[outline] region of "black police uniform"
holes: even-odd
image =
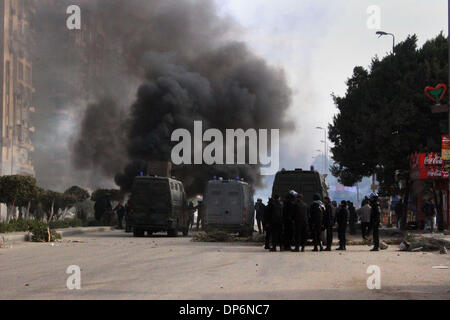
[[[336,218],[338,226],[339,250],[345,250],[346,248],[346,234],[348,215],[349,215],[348,211],[346,207],[341,205],[338,209],[337,213],[336,214]]]
[[[307,238],[308,212],[308,208],[305,202],[301,201],[296,201],[294,205],[294,212],[293,216],[294,226],[294,231],[295,251],[299,251],[301,245],[303,252],[306,245]]]
[[[331,250],[333,238],[333,228],[334,222],[333,211],[332,207],[330,203],[325,204],[325,212],[323,221],[323,225],[325,229],[326,233],[326,250]]]
[[[280,250],[282,250],[282,235],[283,213],[283,203],[278,200],[273,200],[269,209],[270,213],[270,222],[271,222],[270,226],[271,230],[272,246],[271,251],[276,251],[276,247],[280,245]]]
[[[316,200],[311,204],[310,209],[310,221],[311,229],[313,236],[314,247],[314,251],[318,251],[318,247],[319,245],[322,251],[323,249],[321,241],[321,236],[323,217],[325,209],[323,204],[320,200]]]
[[[372,206],[371,213],[371,218],[370,222],[372,227],[373,233],[373,239],[374,247],[372,250],[376,251],[379,250],[379,228],[381,217],[381,209],[379,204],[378,199],[374,199],[372,200],[371,201],[371,208]]]
[[[290,196],[284,201],[283,210],[283,241],[284,249],[287,250],[291,250],[291,248],[293,237],[293,217],[295,208],[294,204],[294,200],[292,196]]]

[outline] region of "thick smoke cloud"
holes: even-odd
[[[132,0],[123,1],[97,0],[86,3],[88,10],[103,29],[110,54],[101,58],[108,63],[101,85],[104,89],[98,89],[96,96],[97,101],[90,104],[84,112],[79,128],[71,145],[74,168],[94,171],[108,178],[115,177],[116,183],[124,189],[128,189],[134,176],[145,170],[147,160],[169,160],[173,145],[170,141],[172,131],[179,128],[185,128],[192,132],[194,120],[202,120],[204,128],[231,129],[281,129],[282,134],[293,129],[294,124],[284,118],[291,101],[291,92],[286,83],[283,71],[269,66],[264,60],[254,55],[244,43],[229,39],[235,27],[231,19],[219,18],[213,1],[199,0],[152,0],[148,1]],[[174,167],[174,174],[185,183],[189,195],[202,194],[205,182],[213,176],[232,178],[239,176],[256,185],[260,185],[259,166],[194,165]],[[134,101],[125,99],[126,91],[135,93]],[[142,83],[137,87],[136,78]]]

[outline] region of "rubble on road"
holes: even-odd
[[[193,242],[230,242],[235,241],[235,238],[233,237],[229,234],[225,232],[221,231],[213,231],[209,232],[200,232],[195,235],[192,239]]]
[[[400,244],[399,246],[399,250],[402,251],[408,251],[411,245],[410,244],[410,243],[405,240],[403,240]]]
[[[444,252],[443,248],[449,245],[449,241],[442,238],[432,237],[414,234],[408,234],[405,239],[404,242],[409,245],[405,250],[404,246],[400,245],[400,251],[409,251],[416,252],[420,251],[431,252],[435,251]]]
[[[230,234],[224,231],[214,230],[215,231],[200,232],[193,236],[192,241],[195,242],[237,242],[260,243],[264,243],[265,239],[265,235],[261,234],[255,234],[251,236],[245,237],[239,237],[239,235],[234,234]]]

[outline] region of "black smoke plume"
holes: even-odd
[[[216,128],[223,132],[227,129],[281,129],[281,134],[293,129],[294,125],[284,117],[291,103],[291,93],[282,70],[269,66],[264,60],[253,53],[245,43],[233,40],[238,26],[228,17],[220,17],[213,1],[205,0],[95,0],[87,2],[80,1],[82,12],[88,12],[94,24],[101,29],[104,36],[103,50],[88,46],[94,56],[99,58],[99,63],[107,64],[104,69],[105,75],[91,85],[97,102],[90,103],[87,108],[79,108],[84,114],[71,145],[73,165],[78,169],[94,171],[108,178],[114,177],[116,182],[121,188],[128,190],[135,175],[145,170],[147,161],[158,160],[169,160],[173,143],[169,140],[174,129],[185,128],[192,132],[194,120],[203,120],[203,129]],[[174,168],[174,175],[185,183],[189,195],[202,194],[205,182],[215,176],[227,178],[241,177],[257,186],[261,183],[258,165],[227,166],[187,165]],[[126,99],[124,92],[136,92],[134,102]]]

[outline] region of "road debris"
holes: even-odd
[[[389,246],[383,241],[381,241],[380,244],[380,248],[381,250],[385,250],[389,248]]]
[[[447,266],[433,266],[432,269],[449,269],[449,267]]]
[[[437,237],[432,237],[420,235],[412,234],[408,234],[402,242],[399,247],[400,251],[406,251],[417,252],[422,251],[429,252],[438,251],[442,251],[442,248],[448,246],[448,241]],[[404,249],[406,245],[406,250]]]
[[[236,240],[234,237],[227,233],[222,231],[213,231],[209,232],[201,232],[196,234],[192,239],[193,242],[232,242]]]
[[[404,240],[404,241],[401,242],[399,246],[399,250],[402,251],[408,251],[411,245],[410,244],[410,243]]]

